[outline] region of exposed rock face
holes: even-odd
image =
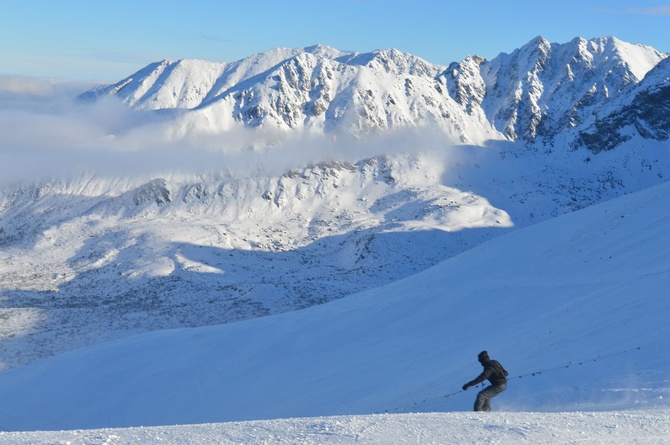
[[[594,152],[613,149],[622,143],[630,139],[636,134],[648,139],[663,141],[670,139],[670,59],[666,59],[658,64],[647,76],[620,101],[611,105],[605,109],[604,116],[595,118],[593,122],[580,131],[578,141]]]
[[[641,80],[647,72],[666,56],[650,47],[629,44],[613,38],[587,40],[578,38],[564,45],[553,44],[540,37],[509,55],[503,54],[481,68],[487,83],[488,94],[484,106],[488,117],[496,128],[512,139],[521,139],[529,143],[538,137],[551,138],[568,129],[579,126],[604,104],[614,99]]]

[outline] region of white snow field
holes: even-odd
[[[389,414],[303,418],[175,426],[18,433],[0,433],[0,443],[16,445],[139,445],[152,444],[175,445],[230,444],[258,445],[263,444],[291,445],[370,444],[386,445],[447,444],[514,444],[525,443],[538,445],[549,444],[670,444],[669,410],[652,411],[541,413],[526,412],[476,413],[447,413]]]
[[[219,326],[153,332],[67,353],[0,373],[0,430],[0,444],[253,443],[670,443],[670,365],[667,292],[670,285],[670,208],[667,204],[670,182],[503,235],[404,280],[309,309]],[[493,400],[494,413],[443,412],[470,410],[477,390],[460,391],[461,386],[481,372],[475,356],[484,348],[510,371],[508,390]]]

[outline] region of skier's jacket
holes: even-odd
[[[498,361],[494,360],[489,360],[481,364],[484,366],[484,371],[476,378],[467,384],[467,386],[474,386],[488,379],[492,386],[498,386],[506,384],[508,373]]]

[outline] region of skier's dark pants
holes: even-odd
[[[474,411],[491,411],[491,399],[501,393],[506,389],[506,383],[502,383],[504,384],[493,386],[489,386],[478,393],[474,406]]]

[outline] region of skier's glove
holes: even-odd
[[[471,386],[469,384],[465,384],[464,386],[463,384],[462,390],[465,391]]]

